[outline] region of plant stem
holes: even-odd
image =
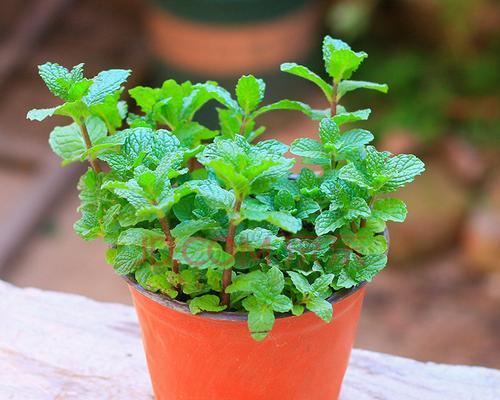
[[[375,198],[375,196],[371,196],[368,203],[369,208],[371,209],[373,205]],[[366,227],[367,220],[366,219],[362,219],[360,223],[360,227],[362,228]]]
[[[337,92],[338,86],[336,82],[334,81],[332,84],[332,92],[331,111],[331,117],[334,117],[337,113]]]
[[[247,115],[245,114],[244,114],[241,125],[239,134],[242,136],[245,136],[245,132],[247,119]]]
[[[221,300],[221,304],[226,305],[228,308],[230,305],[230,295],[225,292],[226,288],[231,284],[232,274],[232,268],[228,268],[223,271],[222,282],[222,288],[220,296]],[[237,225],[234,218],[232,218],[229,223],[225,251],[233,256],[235,255],[235,245],[234,241],[235,233]],[[234,209],[235,214],[239,213],[242,203],[242,199],[236,201]]]
[[[173,258],[174,254],[175,247],[175,243],[172,237],[168,223],[166,217],[159,219],[160,224],[165,235],[165,240],[167,244],[169,251],[169,255],[172,261],[172,269],[174,273],[179,273],[179,265],[178,261]]]
[[[89,150],[92,146],[92,145],[89,134],[85,125],[85,123],[79,122],[77,122],[78,125],[82,134],[87,150]],[[91,166],[96,173],[100,173],[102,170],[97,160],[93,160],[90,155],[88,159],[88,160]]]

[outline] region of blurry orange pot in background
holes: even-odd
[[[364,287],[332,296],[334,315],[332,322],[328,324],[309,311],[299,317],[289,316],[278,317],[272,330],[264,341],[258,342],[252,339],[247,327],[246,314],[228,313],[192,315],[186,305],[146,291],[130,280],[129,284],[141,327],[146,355],[156,400],[334,400],[338,398],[342,381],[346,370],[355,335],[364,295]]]

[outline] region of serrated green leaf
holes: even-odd
[[[326,36],[323,42],[323,57],[327,73],[338,83],[344,79],[349,79],[354,71],[356,71],[362,62],[368,55],[364,52],[355,52],[343,41]]]
[[[30,110],[27,114],[27,119],[31,120],[32,121],[42,121],[49,117],[53,116],[55,112],[59,109],[59,105],[55,107],[43,109],[34,109]]]
[[[79,126],[75,123],[62,127],[55,127],[52,131],[49,137],[49,143],[53,151],[67,163],[79,160],[86,149],[84,140],[83,140]]]
[[[279,110],[294,110],[299,111],[311,118],[316,119],[321,119],[320,112],[316,110],[314,110],[308,105],[302,102],[298,101],[287,100],[285,99],[276,102],[262,107],[258,109],[252,113],[252,117],[256,118],[261,115],[270,111]]]
[[[388,84],[382,84],[364,81],[342,80],[339,85],[337,92],[337,100],[339,100],[347,93],[360,88],[365,89],[375,90],[384,93],[388,92]]]
[[[224,269],[231,268],[234,264],[234,257],[223,250],[221,245],[217,242],[200,237],[189,237],[186,240],[179,242],[175,249],[174,258],[181,263],[192,267],[201,269],[216,268]]]
[[[340,126],[352,122],[363,121],[368,120],[371,113],[371,109],[365,109],[352,112],[342,112],[337,114],[332,118],[336,124]]]
[[[207,180],[196,180],[185,183],[187,186],[200,196],[207,200],[213,207],[217,208],[221,208],[229,210],[234,208],[235,201],[235,197],[233,193],[222,188],[215,181]]]
[[[255,78],[253,75],[243,75],[238,81],[236,88],[236,96],[239,104],[246,114],[250,114],[258,105],[263,99],[265,91],[265,84],[263,80]]]
[[[322,212],[316,219],[314,224],[316,234],[320,236],[328,233],[333,232],[345,225],[346,221],[342,212],[343,211],[338,210],[332,211],[328,210]]]
[[[214,295],[207,294],[202,296],[196,297],[189,301],[189,306],[190,310],[193,314],[197,314],[201,312],[220,312],[226,309],[226,306],[220,304],[220,300],[218,296]]]
[[[161,100],[161,96],[160,89],[140,86],[138,86],[129,90],[130,96],[135,100],[137,104],[140,108],[142,112],[146,113],[150,113],[153,109],[156,103]]]
[[[288,275],[289,275],[292,281],[292,282],[296,288],[301,294],[306,295],[312,292],[312,286],[311,286],[306,278],[300,274],[296,272],[292,271],[288,271]]]
[[[338,125],[334,121],[334,119],[330,118],[325,118],[320,121],[319,134],[320,138],[323,144],[330,143],[335,143],[339,139],[340,135],[340,130]]]
[[[138,268],[135,272],[135,278],[140,285],[146,289],[153,292],[160,292],[172,298],[176,297],[178,293],[171,281],[168,279],[172,273],[168,268],[161,266],[148,264]]]
[[[369,131],[362,129],[355,129],[347,132],[341,135],[335,142],[336,147],[338,152],[342,153],[346,153],[352,151],[369,143],[375,138]]]
[[[113,266],[116,272],[121,275],[127,275],[135,271],[146,259],[146,255],[141,247],[135,246],[119,246],[115,257],[113,261]]]
[[[89,88],[88,92],[83,98],[83,102],[88,106],[90,106],[102,103],[106,98],[108,96],[119,90],[124,83],[125,83],[131,72],[130,70],[114,69],[100,72],[93,80],[92,84]]]
[[[324,321],[328,323],[332,321],[333,315],[333,309],[332,304],[325,300],[318,297],[313,297],[306,301],[306,307]]]
[[[364,255],[379,255],[384,253],[387,249],[387,243],[384,236],[376,234],[366,228],[361,228],[355,233],[348,229],[344,229],[341,233],[341,237],[345,244],[354,250]]]
[[[384,221],[388,221],[403,222],[406,218],[407,213],[407,209],[405,203],[401,200],[393,198],[386,198],[384,199],[380,199],[374,202],[373,207],[373,211],[372,213],[375,218],[378,218]]]
[[[191,236],[200,231],[208,229],[212,229],[218,227],[218,223],[214,220],[206,218],[196,220],[187,220],[183,221],[176,226],[171,232],[173,237],[177,239],[183,239]]]
[[[265,339],[273,327],[275,319],[273,309],[269,305],[260,302],[253,296],[249,296],[243,300],[243,307],[248,311],[248,325],[252,338],[258,341],[261,341]]]
[[[116,244],[120,245],[137,246],[144,248],[155,249],[163,249],[168,247],[165,240],[165,235],[160,231],[141,228],[131,228],[121,232]]]
[[[237,246],[237,251],[242,252],[246,252],[251,251],[257,249],[269,249],[274,250],[278,248],[282,245],[284,241],[284,237],[279,237],[275,235],[269,230],[258,227],[258,228],[249,229],[245,229],[235,236],[235,242]]]
[[[323,165],[330,163],[330,158],[328,154],[324,150],[322,144],[312,139],[306,138],[301,139],[296,139],[292,144],[290,149],[290,153],[313,160],[313,163]]]

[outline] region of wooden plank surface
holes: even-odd
[[[141,343],[139,329],[133,308],[123,305],[97,302],[81,296],[31,289],[19,289],[0,280],[0,400],[50,400],[54,399],[77,400],[140,400],[153,398],[151,390]],[[478,367],[456,366],[419,362],[408,359],[356,349],[353,353],[340,400],[500,400],[500,371]]]

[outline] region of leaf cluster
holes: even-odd
[[[247,311],[250,333],[257,340],[263,340],[273,327],[276,313],[299,315],[309,310],[328,323],[334,317],[329,297],[336,291],[349,289],[371,280],[386,264],[387,242],[384,233],[387,221],[404,222],[407,211],[403,201],[386,195],[406,185],[425,169],[423,163],[414,155],[393,155],[372,147],[373,134],[361,128],[345,128],[346,124],[368,119],[371,110],[346,111],[339,103],[345,94],[361,88],[387,92],[387,85],[349,79],[368,55],[353,51],[345,42],[326,37],[322,48],[328,82],[306,67],[293,63],[282,64],[282,70],[311,81],[324,93],[328,108],[317,110],[300,101],[283,100],[264,106],[265,82],[249,74],[240,78],[233,94],[214,82],[199,83],[166,81],[158,88],[138,86],[128,91],[141,113],[127,113],[127,104],[120,99],[130,70],[103,71],[93,78],[84,78],[82,63],[69,70],[52,62],[39,66],[39,72],[49,90],[64,102],[55,108],[30,110],[27,118],[40,121],[54,115],[69,117],[71,124],[54,128],[48,142],[64,164],[87,160],[92,164],[79,181],[81,218],[75,223],[75,231],[86,240],[102,237],[110,247],[105,257],[119,275],[132,275],[143,288],[187,302],[192,312]],[[320,123],[318,139],[305,138],[294,141],[290,147],[274,139],[252,143],[265,129],[256,122],[262,114],[279,109],[298,110]],[[215,104],[219,118],[219,129],[210,129],[196,120],[197,112],[210,103]],[[295,178],[291,173],[295,160],[287,152],[299,157],[307,166]]]

